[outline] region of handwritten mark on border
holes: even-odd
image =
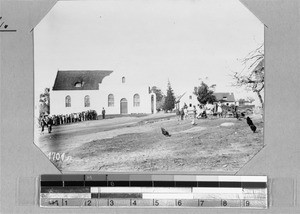
[[[5,21],[2,21],[2,16],[0,16],[0,32],[15,32],[18,30],[6,29],[8,28],[8,24],[5,23]]]

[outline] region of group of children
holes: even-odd
[[[221,102],[214,104],[207,103],[206,105],[198,104],[197,109],[195,105],[191,107],[189,107],[185,104],[180,110],[178,108],[176,113],[178,116],[178,120],[184,120],[192,117],[194,119],[207,118],[209,114],[210,115],[215,114],[220,117],[222,115],[222,111]]]
[[[92,120],[97,120],[98,118],[97,112],[94,110],[90,110],[86,111],[82,111],[84,112],[66,114],[54,115],[49,115],[46,113],[41,116],[39,120],[40,126],[42,128],[41,132],[43,135],[45,127],[47,127],[48,131],[48,133],[51,133],[52,131],[52,126],[56,126],[66,124],[75,123],[83,121]],[[105,118],[105,112],[104,107],[102,112],[103,118]]]

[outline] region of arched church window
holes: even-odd
[[[79,88],[83,86],[82,82],[77,82],[73,85],[77,88]]]
[[[139,94],[135,94],[133,98],[133,106],[135,107],[139,107],[140,105],[140,98]]]
[[[84,98],[84,107],[90,107],[90,96],[88,95],[87,94]]]
[[[113,94],[109,94],[108,97],[108,107],[113,107],[114,105],[114,95]]]
[[[65,107],[71,107],[71,98],[68,94],[65,98]]]

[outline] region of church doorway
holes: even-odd
[[[128,114],[128,108],[127,99],[126,98],[122,98],[120,102],[120,113],[123,114]]]

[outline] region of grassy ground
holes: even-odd
[[[263,146],[263,124],[261,119],[252,119],[258,129],[257,133],[253,133],[250,129],[245,120],[240,121],[233,118],[204,119],[196,120],[197,125],[192,125],[190,120],[178,121],[177,117],[171,117],[162,119],[146,120],[115,130],[112,137],[103,137],[84,144],[65,152],[72,159],[60,163],[56,163],[58,168],[64,171],[100,171],[111,172],[115,171],[122,172],[163,172],[167,171],[188,172],[236,172],[252,158]],[[170,132],[171,137],[167,137],[161,134],[161,126]],[[231,123],[233,126],[221,126],[225,123]]]

